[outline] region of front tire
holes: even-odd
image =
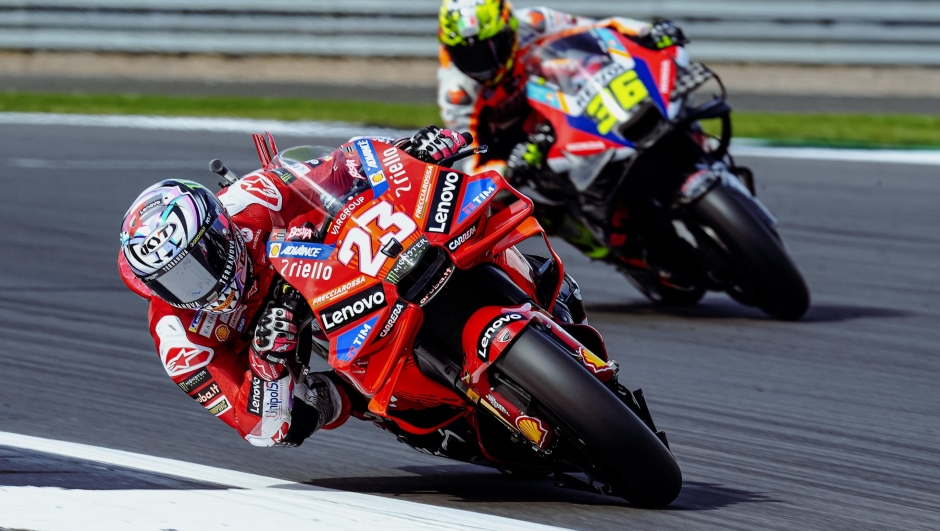
[[[663,507],[672,502],[679,494],[682,484],[682,475],[673,455],[648,427],[611,391],[556,342],[537,329],[527,328],[515,341],[511,349],[496,360],[495,367],[533,396],[541,407],[561,423],[567,433],[595,464],[597,477],[610,484],[614,491],[632,504],[645,507]]]
[[[748,297],[753,299],[757,306],[772,317],[783,320],[797,320],[808,310],[810,298],[808,289],[800,273],[786,251],[778,234],[762,216],[757,205],[740,191],[719,184],[692,205],[691,211],[698,222],[714,232],[710,235],[728,254],[735,271],[735,279]]]

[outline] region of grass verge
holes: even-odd
[[[344,121],[373,125],[415,129],[440,121],[437,105],[390,103],[367,101],[354,101],[220,96],[208,97],[187,97],[156,95],[113,94],[63,94],[0,92],[0,111],[97,114],[126,114],[145,115],[231,117],[288,120]]]
[[[437,106],[432,104],[413,104],[355,101],[220,96],[214,97],[189,97],[154,95],[58,94],[6,92],[0,94],[0,111],[106,114],[237,117],[288,120],[342,121],[409,129],[416,129],[431,123],[440,123]],[[764,139],[776,144],[791,145],[815,145],[841,147],[894,147],[921,148],[940,147],[940,116],[885,114],[796,114],[735,112],[733,116],[735,137]],[[718,124],[712,121],[704,125],[708,131],[717,131]]]

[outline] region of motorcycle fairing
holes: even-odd
[[[674,111],[668,104],[675,82],[675,47],[655,52],[638,45],[623,35],[604,27],[583,29],[601,42],[611,62],[591,76],[575,94],[565,94],[558,85],[537,77],[530,79],[526,87],[530,105],[552,123],[558,137],[548,154],[547,161],[551,169],[559,174],[570,171],[579,174],[580,188],[586,188],[604,165],[613,160],[623,160],[635,154],[635,144],[620,134],[618,126],[628,123],[642,112],[643,100],[639,99],[638,85],[631,85],[633,78],[641,83],[647,99],[663,117],[669,117]],[[540,42],[537,46],[550,46],[563,35]],[[596,157],[607,150],[613,153],[603,157]]]

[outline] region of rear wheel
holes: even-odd
[[[528,328],[517,338],[509,351],[495,361],[496,368],[534,397],[539,407],[561,424],[560,428],[594,465],[587,473],[610,485],[614,491],[633,504],[646,507],[660,507],[668,505],[678,496],[682,483],[681,472],[672,454],[653,432],[609,389],[588,371],[557,343],[536,328]]]
[[[758,205],[739,191],[720,185],[713,188],[691,206],[691,210],[697,221],[701,223],[710,237],[728,254],[734,270],[735,286],[728,292],[739,301],[751,302],[773,317],[785,320],[798,320],[809,307],[809,291],[800,273],[786,251],[779,236],[760,213]]]

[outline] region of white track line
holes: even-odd
[[[289,136],[308,136],[348,138],[360,135],[397,138],[411,135],[414,131],[403,131],[394,129],[373,127],[341,122],[291,121],[225,118],[117,115],[100,115],[0,112],[0,125],[43,125],[130,128],[158,130],[191,131],[200,131],[226,133],[252,133],[268,131],[274,134]]]
[[[130,128],[158,130],[195,131],[226,133],[250,133],[266,131],[283,136],[350,138],[356,136],[372,136],[397,138],[412,135],[413,131],[379,128],[342,122],[290,121],[225,118],[179,117],[120,115],[98,115],[0,112],[0,125],[40,125]],[[738,139],[732,145],[732,153],[739,156],[829,161],[929,165],[940,165],[940,151],[912,150],[815,148],[809,147],[776,147],[763,144],[760,140]]]
[[[0,432],[0,445],[36,451],[232,487],[228,490],[77,490],[48,487],[0,487],[0,528],[58,531],[167,530],[188,531],[307,528],[335,531],[369,530],[433,531],[437,530],[556,531],[560,528],[466,511],[362,494],[332,490],[273,478],[129,452],[4,432]]]

